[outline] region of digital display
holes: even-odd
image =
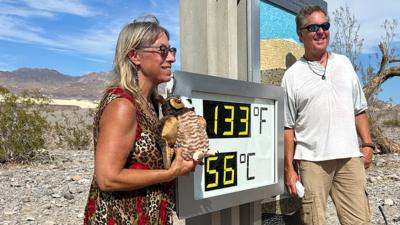
[[[237,103],[227,102],[215,101],[203,100],[203,113],[204,117],[207,122],[207,133],[209,138],[227,138],[250,137],[251,135],[251,117],[250,104]]]
[[[227,152],[225,153],[220,153],[215,156],[207,157],[205,160],[205,189],[206,191],[218,189],[227,187],[236,186],[237,184],[237,152]]]
[[[204,157],[202,166],[197,166],[195,170],[187,176],[180,176],[177,180],[176,204],[178,217],[187,218],[260,200],[283,193],[284,189],[283,174],[283,101],[284,91],[281,87],[261,85],[254,83],[179,71],[173,74],[176,79],[173,95],[189,97],[196,114],[206,119],[206,130],[209,142],[208,149],[217,152],[214,156]]]
[[[202,199],[229,193],[265,186],[275,182],[274,169],[275,165],[274,148],[274,131],[275,127],[274,118],[274,102],[269,100],[253,99],[245,99],[226,101],[222,101],[219,99],[209,99],[205,98],[201,99],[193,97],[192,102],[197,114],[203,116],[207,123],[206,129],[209,140],[209,148],[218,152],[215,156],[211,156],[204,159],[204,164],[200,170],[195,170],[194,191],[195,199]]]

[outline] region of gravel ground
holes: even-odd
[[[23,224],[38,224],[42,225],[63,224],[82,224],[83,218],[83,209],[87,196],[93,170],[93,151],[77,151],[53,150],[49,152],[51,160],[44,160],[28,165],[20,165],[12,164],[0,165],[0,225]],[[377,207],[381,206],[389,224],[400,224],[400,155],[396,154],[375,156],[374,165],[368,172],[368,188],[372,217],[372,224],[385,224],[383,216]],[[332,225],[339,224],[331,202],[328,208],[328,224]],[[183,220],[179,221],[175,219],[177,224],[184,224]]]

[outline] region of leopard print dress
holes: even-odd
[[[85,209],[84,220],[84,224],[131,225],[161,225],[172,224],[172,212],[174,205],[174,188],[173,183],[166,183],[153,185],[137,190],[132,191],[110,192],[102,192],[99,188],[94,174],[92,183],[90,188],[88,200]],[[163,163],[161,149],[163,144],[161,140],[161,128],[159,120],[153,107],[150,115],[143,112],[140,107],[137,107],[137,117],[138,123],[136,139],[124,168],[141,170],[142,169],[163,169]],[[126,98],[132,102],[134,102],[132,97],[119,87],[115,87],[107,90],[100,104],[94,120],[94,144],[96,145],[99,130],[98,127],[101,115],[108,103],[117,98]]]

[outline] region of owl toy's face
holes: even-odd
[[[180,96],[179,98],[182,103],[183,103],[185,108],[193,109],[193,107],[191,99],[188,98],[184,96]]]
[[[191,100],[185,97],[180,97],[174,96],[166,99],[162,104],[163,120],[162,136],[166,143],[166,148],[163,154],[165,168],[169,168],[172,159],[173,149],[172,149],[174,145],[179,145],[182,149],[182,157],[186,160],[200,160],[210,155],[215,155],[215,153],[211,154],[209,153],[208,144],[208,138],[206,130],[206,122],[202,116],[196,115],[194,108],[192,105]]]
[[[178,115],[188,111],[194,109],[191,103],[191,100],[186,97],[182,96],[174,96],[167,98],[165,102],[162,105],[162,111],[164,116],[169,115]]]

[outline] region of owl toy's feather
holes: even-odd
[[[170,97],[162,104],[162,109],[164,117],[163,120],[162,136],[166,143],[166,148],[163,152],[164,164],[165,168],[169,168],[172,158],[170,155],[169,151],[172,151],[174,145],[178,145],[183,148],[182,155],[185,160],[200,160],[210,155],[215,155],[215,152],[208,149],[209,145],[208,138],[206,131],[206,122],[203,117],[195,114],[194,109],[190,104],[190,101],[186,101],[184,98],[178,97]],[[175,121],[170,117],[176,118],[176,122],[172,122]]]
[[[174,154],[174,150],[173,147],[176,142],[177,137],[178,125],[177,117],[169,115],[170,116],[165,116],[162,121],[163,127],[161,135],[165,142],[165,148],[163,151],[163,160],[164,166],[165,168],[169,168]]]
[[[190,111],[178,116],[178,123],[177,144],[183,148],[183,156],[185,160],[193,159],[193,154],[196,152],[206,152],[209,146],[208,139],[206,131],[204,124],[205,124],[204,118],[196,115],[194,111]]]

